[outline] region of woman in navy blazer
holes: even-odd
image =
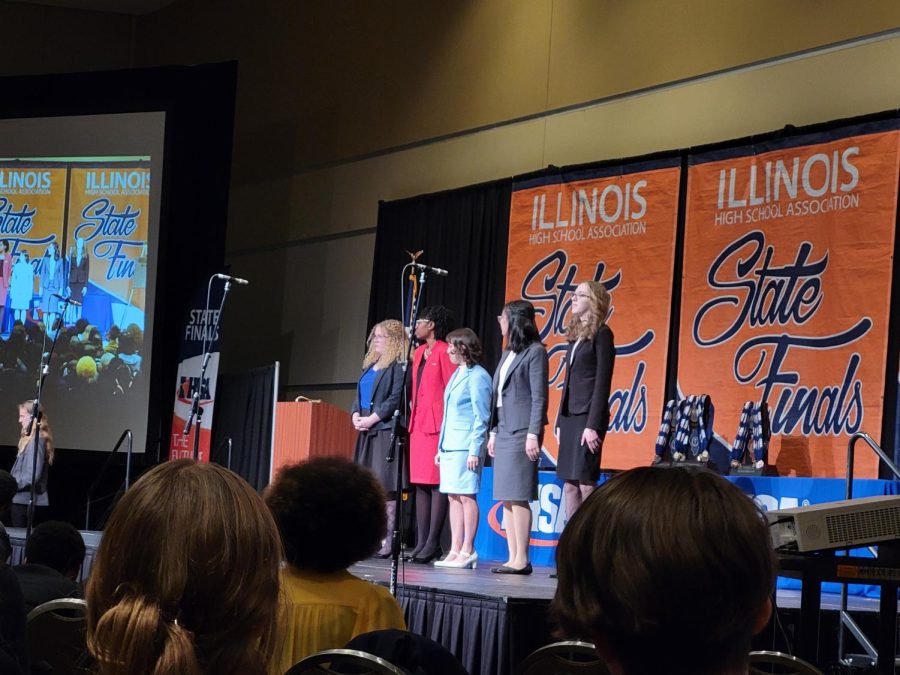
[[[479,513],[475,496],[479,489],[481,468],[491,409],[491,377],[479,363],[482,357],[481,344],[476,334],[468,327],[451,332],[447,337],[449,358],[457,367],[446,387],[444,397],[444,414],[435,462],[440,466],[440,491],[449,495],[451,538],[451,551],[445,559],[434,563],[436,567],[475,568],[477,560],[474,543]]]
[[[537,498],[537,468],[544,428],[547,423],[548,389],[548,356],[537,331],[534,306],[529,301],[519,300],[507,303],[498,319],[507,344],[493,379],[492,423],[487,452],[494,458],[493,497],[503,503],[503,519],[510,559],[501,566],[492,568],[492,572],[504,574],[528,574],[532,572],[528,549],[531,533],[532,513],[528,502]]]
[[[405,372],[404,364],[408,354],[408,343],[403,325],[398,320],[386,320],[374,325],[367,342],[368,350],[363,362],[364,371],[358,383],[357,394],[352,407],[352,424],[359,433],[354,456],[356,462],[371,469],[387,493],[386,507],[388,535],[377,555],[387,557],[391,551],[391,533],[394,528],[396,491],[403,486],[398,485],[396,463],[387,461],[391,443],[393,418],[395,411],[400,409]]]
[[[590,281],[577,285],[571,305],[572,318],[566,330],[568,345],[565,358],[566,373],[559,410],[555,426],[559,449],[556,474],[563,482],[567,519],[571,517],[595,487],[599,477],[601,453],[610,418],[609,401],[615,355],[614,336],[606,322],[610,305],[610,294],[600,282]]]

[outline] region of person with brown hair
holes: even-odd
[[[302,658],[318,651],[343,647],[352,638],[366,632],[391,628],[406,629],[402,610],[387,589],[354,576],[346,568],[370,556],[378,549],[386,529],[385,493],[370,470],[343,459],[323,457],[283,468],[265,493],[265,499],[277,522],[283,538],[287,564],[282,571],[282,592],[279,619],[277,657],[270,672],[280,675]]]
[[[399,320],[384,320],[373,327],[367,342],[367,353],[362,363],[363,371],[358,383],[357,395],[353,403],[351,421],[358,434],[354,455],[355,462],[372,470],[387,494],[386,509],[388,535],[377,555],[386,558],[391,552],[391,533],[396,515],[395,493],[403,487],[404,477],[398,482],[396,462],[387,462],[394,430],[394,413],[400,409],[408,351],[408,341],[404,327]],[[401,415],[397,423],[398,429],[404,414],[400,411]]]
[[[565,636],[591,640],[614,675],[745,675],[752,636],[768,624],[776,575],[776,562],[766,522],[758,506],[735,485],[706,469],[640,467],[619,474],[591,493],[562,533],[557,550],[558,586],[551,608]]]
[[[265,675],[275,645],[272,638],[278,610],[279,574],[282,546],[274,519],[260,496],[240,476],[218,465],[176,459],[157,466],[142,476],[120,500],[107,523],[86,590],[88,648],[102,675]]]
[[[478,555],[474,548],[474,540],[477,529],[479,512],[475,495],[478,493],[488,426],[490,422],[491,390],[491,377],[481,365],[482,349],[477,335],[470,328],[461,328],[447,335],[450,359],[457,367],[447,386],[445,394],[445,412],[435,461],[440,467],[440,491],[449,495],[450,508],[451,550],[447,557],[434,563],[437,567],[476,568]]]
[[[26,527],[28,506],[31,499],[31,488],[33,476],[36,484],[34,505],[35,509],[34,522],[39,522],[40,516],[49,504],[47,489],[49,466],[53,464],[55,457],[53,437],[45,409],[41,410],[41,423],[32,425],[31,434],[27,433],[34,407],[34,401],[26,401],[18,405],[19,416],[18,420],[21,426],[17,455],[10,472],[17,482],[18,490],[15,494],[10,512],[11,522],[14,527]]]
[[[610,296],[603,284],[597,281],[588,281],[577,285],[571,304],[572,317],[565,333],[568,344],[565,356],[565,377],[555,429],[559,447],[556,475],[563,483],[567,519],[571,517],[594,488],[599,478],[602,448],[610,418],[609,401],[615,356],[614,336],[606,322],[611,302]]]

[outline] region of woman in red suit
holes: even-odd
[[[414,352],[412,368],[411,409],[409,429],[410,467],[410,482],[416,486],[415,504],[417,533],[415,549],[405,557],[415,563],[428,563],[440,556],[440,536],[448,506],[447,497],[439,491],[439,467],[434,464],[443,416],[443,401],[445,388],[456,368],[447,354],[448,346],[444,339],[452,327],[452,314],[443,306],[437,305],[424,308],[415,326],[415,337],[423,343]]]

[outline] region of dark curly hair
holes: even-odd
[[[372,472],[352,462],[340,458],[323,457],[283,468],[266,491],[265,499],[281,531],[287,561],[295,567],[325,573],[341,570],[376,553],[386,532],[385,493]]]
[[[74,578],[81,567],[86,553],[86,549],[82,536],[74,526],[67,522],[55,521],[47,521],[37,526],[27,540],[25,548],[25,557],[28,563],[34,563],[44,565],[51,568],[64,575],[70,575]]]
[[[454,328],[455,320],[452,311],[442,305],[434,305],[423,308],[420,313],[419,318],[433,322],[435,338],[439,340],[445,340],[448,333]]]

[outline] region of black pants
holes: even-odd
[[[11,505],[10,512],[11,523],[13,527],[24,528],[27,526],[27,516],[28,504],[14,504]],[[34,520],[33,525],[40,523],[44,518],[47,507],[43,506],[35,506],[34,515]]]

